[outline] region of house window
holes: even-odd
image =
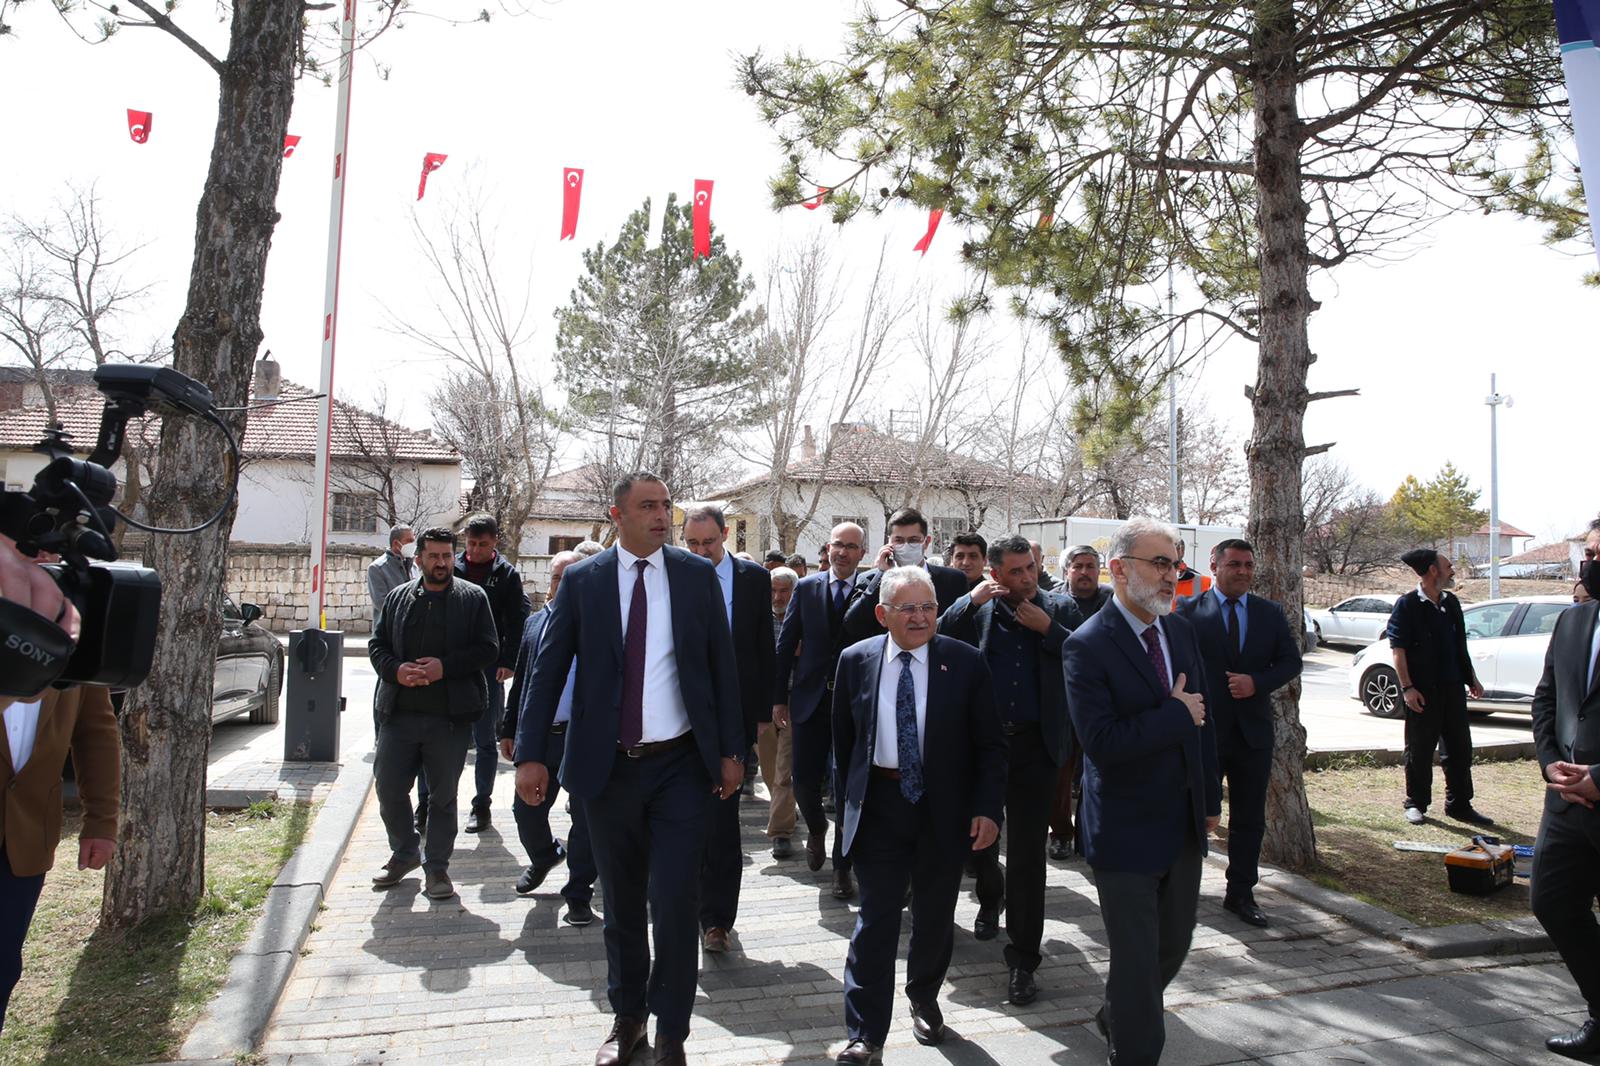
[[[844,522],[854,522],[863,529],[863,547],[868,548],[874,543],[871,538],[870,529],[867,517],[863,515],[835,515],[831,519],[830,529]],[[873,556],[873,552],[869,550],[866,555]]]
[[[573,536],[549,536],[548,541],[548,553],[552,556],[561,552],[574,550],[585,538]]]
[[[736,519],[734,524],[735,530],[735,552],[743,552],[747,551],[747,521],[744,519]]]
[[[369,534],[377,531],[378,519],[378,500],[375,495],[362,493],[332,493],[332,531]]]
[[[968,523],[965,517],[935,517],[930,519],[930,533],[932,540],[930,551],[941,554],[948,551],[955,535],[967,531]]]

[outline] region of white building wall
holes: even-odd
[[[305,460],[270,460],[248,462],[240,479],[238,509],[230,539],[234,542],[265,544],[309,544],[318,519],[313,463]],[[433,508],[419,525],[449,525],[455,516],[460,492],[460,466],[455,464],[424,464],[419,466],[422,497]],[[380,550],[386,546],[387,529],[374,529],[371,533],[329,532],[329,544],[366,544]]]

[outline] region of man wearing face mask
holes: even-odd
[[[1445,813],[1450,817],[1473,825],[1491,825],[1493,820],[1472,808],[1472,741],[1468,722],[1467,693],[1479,700],[1484,692],[1475,674],[1468,649],[1462,610],[1457,597],[1448,591],[1455,583],[1452,564],[1447,557],[1428,547],[1405,552],[1401,558],[1419,577],[1418,588],[1397,599],[1386,629],[1405,703],[1405,816],[1411,824],[1422,824],[1431,800],[1433,756],[1442,739],[1444,750],[1439,760],[1446,782]]]
[[[389,593],[395,588],[410,582],[416,577],[414,562],[416,547],[415,535],[411,526],[401,523],[392,526],[389,532],[389,548],[381,557],[369,564],[367,572],[373,616],[373,630],[376,630],[378,615]],[[417,795],[414,820],[419,833],[426,828],[429,792],[425,773],[419,769],[417,779]],[[374,706],[375,738],[381,723],[377,710],[377,700],[375,687]]]
[[[860,595],[852,600],[844,615],[844,632],[848,641],[853,642],[883,635],[886,631],[876,617],[875,610],[878,600],[878,584],[887,572],[897,566],[917,566],[927,572],[933,584],[940,615],[969,591],[968,577],[959,570],[926,562],[931,541],[927,519],[915,508],[904,508],[890,517],[888,542],[878,552],[874,568],[860,584]]]

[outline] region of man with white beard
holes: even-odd
[[[1122,527],[1108,552],[1114,592],[1112,602],[1077,629],[1063,647],[1068,709],[1085,756],[1079,828],[1087,861],[1093,869],[1111,958],[1104,1002],[1095,1021],[1108,1042],[1108,1060],[1121,1066],[1154,1066],[1164,1046],[1163,991],[1184,962],[1195,924],[1202,863],[1209,833],[1219,821],[1221,804],[1215,734],[1201,695],[1206,689],[1201,651],[1190,623],[1171,614],[1178,556],[1176,529],[1152,520],[1135,518]]]

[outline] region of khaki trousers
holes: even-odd
[[[761,733],[756,746],[761,776],[771,794],[770,811],[766,834],[769,838],[788,837],[793,835],[797,822],[797,811],[793,783],[793,729],[780,729],[769,724]]]

